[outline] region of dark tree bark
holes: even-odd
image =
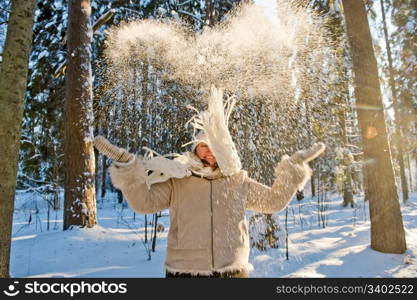
[[[364,1],[343,0],[343,4],[348,37],[350,42],[352,54],[355,89],[359,121],[363,143],[364,159],[364,166],[366,177],[366,197],[369,201],[371,222],[371,247],[375,250],[387,253],[404,253],[406,249],[406,243],[402,217],[395,182],[390,149],[387,136],[387,132],[379,82],[377,66]]]
[[[216,21],[215,16],[215,10],[213,0],[205,0],[205,7],[206,19],[205,21],[207,26],[212,27],[214,26]]]
[[[8,23],[7,33],[3,55],[3,60],[0,70],[0,182],[0,278],[10,277],[9,271],[11,236],[13,217],[14,203],[20,143],[21,128],[24,105],[24,97],[27,81],[29,55],[32,41],[32,30],[36,1],[32,0],[13,0],[11,6],[11,11]]]
[[[96,223],[95,167],[93,144],[92,78],[91,67],[91,45],[92,33],[90,16],[91,9],[89,0],[69,0],[68,7],[67,56],[66,87],[65,120],[65,136],[64,140],[65,168],[64,231],[73,225],[84,227],[93,227]]]
[[[102,175],[101,180],[102,178],[101,189],[101,199],[103,200],[106,194],[106,187],[107,169],[107,163],[106,161],[107,159],[103,154],[102,159]]]

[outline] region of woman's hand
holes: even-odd
[[[304,150],[301,150],[292,155],[289,159],[292,163],[299,164],[307,163],[312,160],[318,157],[325,149],[325,144],[321,142],[318,142],[308,149]]]
[[[311,177],[312,171],[308,164],[308,162],[318,157],[325,149],[325,144],[320,142],[313,145],[313,146],[305,150],[298,151],[291,156],[285,155],[282,158],[276,169],[275,174],[277,178],[286,178],[290,182],[299,184],[298,190],[301,190],[307,180]]]

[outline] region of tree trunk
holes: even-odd
[[[306,111],[305,115],[306,121],[306,125],[308,128],[311,133],[311,125],[310,116],[311,112],[309,104],[308,93],[306,92],[306,88],[304,84],[302,86],[302,92],[304,97],[305,111]],[[311,191],[311,196],[314,197],[316,196],[315,183],[315,176],[314,171],[313,172],[310,179]],[[311,169],[314,170],[314,162],[312,161],[310,164]],[[312,139],[310,134],[308,137],[309,144],[311,144]]]
[[[107,170],[108,168],[107,161],[107,157],[103,155],[101,157],[102,170],[101,177],[101,201],[103,202],[104,199],[106,195]],[[107,124],[104,124],[103,129],[103,136],[107,136],[108,132]]]
[[[410,155],[405,156],[407,157],[408,174],[409,182],[410,191],[414,191],[413,174],[413,172],[411,164]]]
[[[286,240],[285,244],[286,242],[286,260],[289,260],[289,245],[288,236],[289,238],[288,229],[288,206],[286,207],[285,220],[285,228]]]
[[[139,142],[140,147],[139,151],[141,151],[145,146],[149,147],[150,140],[149,121],[149,116],[150,112],[149,107],[149,94],[150,94],[148,90],[149,86],[148,87],[149,81],[149,65],[145,64],[142,67],[142,73],[141,92],[142,96],[141,109],[141,124],[140,131],[141,135],[139,139],[140,143]]]
[[[6,40],[4,45],[3,60],[0,72],[0,184],[0,278],[10,277],[9,270],[11,239],[16,181],[20,143],[21,128],[24,106],[24,96],[26,88],[28,68],[28,61],[31,47],[32,37],[32,30],[36,1],[13,0],[11,6],[11,11],[8,24]]]
[[[92,33],[90,19],[91,9],[89,0],[69,0],[68,7],[67,56],[66,87],[64,152],[65,156],[65,185],[64,230],[69,229],[71,225],[92,227],[96,224],[95,173],[95,163],[93,145],[92,79],[91,68],[91,43]]]
[[[345,171],[346,181],[345,179],[344,185],[344,189],[343,206],[345,207],[349,205],[354,208],[355,202],[354,203],[353,193],[352,180],[351,171],[349,167],[350,166],[348,166]]]
[[[395,182],[390,149],[387,136],[387,132],[378,76],[377,64],[373,49],[372,41],[364,1],[343,0],[343,4],[348,37],[351,45],[353,68],[355,76],[355,91],[358,110],[358,118],[361,130],[364,155],[364,165],[366,176],[366,196],[369,201],[371,224],[371,247],[375,250],[387,253],[404,253],[406,249],[406,244],[402,218]]]
[[[349,205],[354,208],[355,202],[354,204],[353,191],[352,176],[351,167],[352,163],[349,158],[346,157],[344,161],[346,169],[344,174],[345,176],[343,191],[343,206],[345,207]],[[344,110],[343,110],[339,112],[340,127],[341,126],[344,144],[345,148],[349,144],[349,140],[347,132],[347,124]]]
[[[315,178],[314,173],[313,173],[310,180],[311,189],[311,193],[312,197],[315,197],[316,196],[315,183]]]
[[[396,85],[394,77],[394,73],[392,59],[391,48],[390,46],[384,7],[383,0],[380,0],[384,31],[387,53],[389,68],[390,86],[392,94],[393,100],[393,106],[395,114],[396,139],[394,139],[398,153],[398,159],[400,170],[400,175],[402,191],[402,199],[405,204],[409,200],[408,190],[408,186],[405,171],[404,157],[404,153],[402,144],[404,140],[403,137],[403,130],[401,122],[402,118],[401,114],[401,110],[399,100],[397,96]]]
[[[101,181],[102,179],[101,188],[101,199],[103,200],[106,194],[106,187],[107,169],[107,161],[106,163],[107,158],[103,155],[102,156],[102,174]]]
[[[212,0],[205,0],[205,9],[206,17],[205,21],[207,26],[212,27],[215,25],[215,11],[214,4]]]
[[[147,216],[145,213],[145,219],[144,224],[145,222],[144,226],[145,224],[145,243],[147,243],[147,224],[148,226],[147,222],[148,224],[147,220]]]
[[[157,231],[158,214],[159,213],[155,213],[154,216],[154,223],[152,242],[152,249],[151,247],[152,252],[155,252],[156,247]]]

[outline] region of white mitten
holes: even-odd
[[[275,171],[276,178],[285,178],[287,184],[295,184],[298,190],[301,190],[309,179],[311,177],[312,171],[308,164],[308,162],[314,159],[320,155],[325,149],[325,144],[320,142],[315,144],[308,149],[298,151],[291,156],[285,155],[282,158]]]
[[[325,149],[325,147],[324,143],[320,142],[318,142],[308,149],[299,151],[294,154],[289,158],[292,163],[300,164],[307,163],[312,160],[319,156]]]

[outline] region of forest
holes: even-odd
[[[247,212],[250,236],[250,261],[255,267],[254,277],[362,277],[417,277],[417,271],[417,102],[417,0],[73,0],[0,0],[0,154],[0,278],[42,276],[161,277],[164,250],[169,224],[169,210],[137,215],[127,204],[123,193],[112,184],[109,173],[112,160],[94,148],[94,136],[104,136],[113,144],[137,155],[160,156],[182,152],[193,137],[192,116],[207,107],[211,86],[221,87],[226,98],[235,101],[234,109],[228,117],[229,129],[244,169],[250,177],[270,187],[275,179],[274,167],[282,158],[319,142],[326,144],[326,151],[309,164],[313,172],[311,178],[282,212],[272,214]],[[375,271],[365,271],[357,261],[348,271],[338,270],[329,260],[345,248],[360,247],[357,260],[372,263]],[[108,251],[106,243],[113,246],[111,253],[94,262],[95,251]],[[125,266],[130,256],[143,257],[123,271],[114,266]],[[309,235],[318,252],[308,252]],[[378,269],[385,255],[392,255],[392,260]],[[83,257],[90,260],[89,270],[83,270]],[[340,259],[348,265],[353,250]],[[333,246],[333,240],[341,240],[346,246]],[[64,260],[68,256],[73,269]],[[106,265],[110,271],[100,271]]]

